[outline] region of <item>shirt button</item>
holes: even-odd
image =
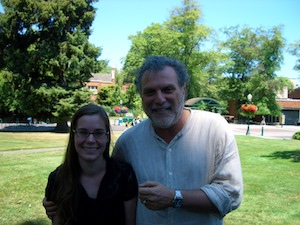
[[[173,174],[173,172],[169,172],[169,175],[172,176]]]
[[[167,150],[170,152],[173,150],[170,148]]]

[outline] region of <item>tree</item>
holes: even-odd
[[[288,50],[293,56],[297,57],[297,60],[295,65],[294,68],[296,71],[300,72],[300,40],[297,40],[299,41],[295,41],[292,45],[291,43]]]
[[[148,27],[142,32],[138,32],[137,35],[132,35],[128,38],[132,41],[131,47],[126,57],[123,70],[124,72],[124,82],[129,83],[134,83],[137,68],[141,66],[147,56],[154,55],[167,55],[171,57],[176,55],[174,54],[180,50],[175,50],[178,46],[175,38],[176,34],[168,30],[165,26],[158,24],[153,24]],[[174,55],[170,54],[173,52]]]
[[[272,79],[268,79],[264,74],[255,73],[248,82],[246,86],[248,93],[251,93],[253,97],[253,101],[258,107],[257,115],[264,115],[281,116],[281,107],[277,104],[276,100],[277,96],[277,93],[281,92],[285,87],[292,88],[293,84],[288,78],[278,77]]]
[[[136,91],[136,88],[134,84],[131,84],[127,89],[124,97],[125,99],[124,104],[132,111],[135,116],[142,115],[143,113],[142,107],[142,103],[141,99],[139,95]]]
[[[254,29],[247,27],[240,28],[239,26],[224,29],[224,33],[227,38],[222,44],[223,49],[228,52],[229,58],[231,62],[226,71],[226,75],[223,89],[224,97],[228,100],[237,100],[241,105],[245,101],[248,93],[252,93],[254,102],[259,106],[258,114],[265,115],[279,115],[281,111],[279,106],[276,101],[276,93],[282,89],[282,79],[277,78],[276,71],[280,69],[280,65],[283,59],[283,54],[284,42],[281,31],[282,27],[274,27],[268,30],[261,28]]]
[[[14,96],[14,92],[11,85],[10,80],[12,80],[13,74],[5,70],[1,70],[3,71],[0,71],[0,115],[3,116],[8,116],[9,114],[9,108],[11,108],[15,109],[16,105],[15,106]]]
[[[121,88],[117,85],[108,85],[110,86],[106,86],[102,87],[100,92],[98,93],[97,98],[99,104],[112,107],[121,105],[120,104],[120,100],[124,101],[123,100],[121,92]]]
[[[6,13],[0,15],[0,35],[1,39],[0,43],[1,47],[0,58],[1,63],[0,69],[5,69],[13,74],[12,83],[12,87],[15,93],[16,104],[14,105],[17,110],[32,116],[38,119],[55,118],[57,122],[69,120],[71,111],[72,112],[77,108],[77,104],[87,102],[90,98],[84,90],[82,89],[91,76],[91,72],[101,70],[101,67],[106,66],[105,62],[98,62],[97,59],[101,53],[101,48],[97,48],[88,42],[88,37],[91,33],[90,28],[94,19],[95,13],[95,8],[91,5],[98,0],[61,0],[49,1],[43,0],[39,1],[31,0],[26,0],[22,1],[16,0],[3,0],[2,4]],[[76,99],[82,102],[70,101],[71,96],[75,93],[82,96]],[[63,102],[68,102],[69,107],[64,107]]]
[[[184,0],[182,7],[177,7],[170,13],[170,19],[162,24],[153,24],[145,29],[144,31],[128,38],[132,41],[131,47],[126,57],[124,65],[125,76],[126,78],[124,81],[132,83],[134,80],[136,69],[141,66],[147,56],[156,55],[162,55],[180,60],[186,65],[191,78],[190,85],[188,89],[188,98],[193,97],[206,96],[213,97],[210,95],[217,96],[216,80],[222,75],[219,70],[219,63],[224,57],[214,51],[207,50],[205,45],[211,32],[211,29],[198,23],[201,17],[200,6],[193,0]]]

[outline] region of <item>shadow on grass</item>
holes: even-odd
[[[19,223],[17,224],[20,225],[49,225],[50,223],[48,219],[37,219],[33,220],[30,220]]]
[[[1,132],[53,132],[55,130],[55,126],[50,125],[46,126],[40,125],[34,126],[36,125],[8,125],[0,129]]]
[[[293,151],[281,151],[273,152],[273,153],[269,155],[265,155],[264,157],[268,157],[276,159],[292,159],[293,162],[300,162],[300,150],[295,150]]]

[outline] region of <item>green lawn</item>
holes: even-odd
[[[244,180],[244,197],[240,208],[231,213],[225,217],[225,224],[230,224],[234,225],[239,224],[250,224],[291,225],[300,224],[300,142],[293,140],[275,140],[251,137],[252,136],[237,136],[237,140],[239,148],[242,164]],[[50,151],[41,153],[29,153],[0,155],[0,224],[17,225],[50,225],[50,221],[47,218],[41,203],[44,193],[44,189],[46,185],[48,174],[60,164],[63,158],[64,151]],[[54,142],[58,144],[54,147],[62,147],[66,145],[67,134],[44,133],[46,141],[43,141],[46,147],[53,147],[49,143]],[[40,138],[38,133],[26,133],[26,142],[30,143]],[[2,145],[3,138],[7,138],[6,133],[0,133],[0,147],[4,150]],[[15,149],[12,138],[6,146],[10,149]],[[25,135],[25,133],[14,133],[15,140],[23,139],[18,135]]]
[[[13,132],[1,132],[0,135],[0,151],[5,151],[33,149],[46,148],[63,147],[67,146],[68,134],[64,133],[38,132],[31,132],[33,133],[25,132],[19,132],[21,133]]]

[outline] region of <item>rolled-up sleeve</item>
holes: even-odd
[[[210,184],[206,185],[201,188],[218,210],[221,216],[224,217],[226,214],[235,209],[241,204],[243,192],[243,182],[241,164],[237,146],[233,133],[229,130],[221,137],[216,147],[216,151],[215,168],[213,175],[211,178]]]

